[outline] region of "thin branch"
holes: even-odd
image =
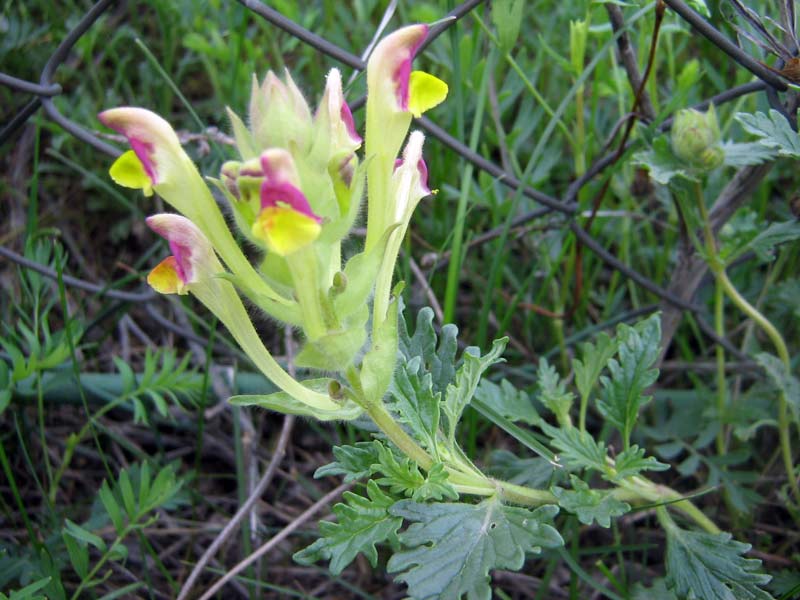
[[[277,534],[230,570],[201,596],[199,600],[209,600],[233,578],[255,561],[271,550],[317,513],[345,491],[353,486],[350,482],[339,486],[322,497]],[[178,600],[186,597],[182,595]]]

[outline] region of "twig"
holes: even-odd
[[[204,568],[226,540],[235,533],[241,521],[247,517],[251,509],[262,495],[271,482],[276,470],[286,451],[295,418],[290,415],[285,417],[279,438],[272,458],[264,474],[249,497],[214,540],[192,570],[189,576],[183,585],[176,600],[185,600]],[[208,592],[203,598],[211,597]]]
[[[229,581],[256,560],[271,550],[312,517],[320,510],[325,507],[342,493],[350,488],[353,484],[347,483],[339,486],[322,497],[276,535],[239,563],[229,571],[201,596],[199,600],[209,600]],[[186,598],[183,594],[177,599]]]

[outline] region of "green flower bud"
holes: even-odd
[[[672,149],[676,156],[689,164],[692,168],[700,170],[711,170],[721,165],[724,160],[724,152],[720,144],[721,136],[719,125],[713,105],[712,104],[706,114],[693,109],[685,109],[677,112],[673,123],[671,133],[671,141]]]

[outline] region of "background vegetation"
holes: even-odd
[[[270,538],[269,552],[227,590],[243,597],[400,598],[405,590],[360,558],[340,575],[292,563],[291,553],[312,541],[315,521],[329,515],[337,478],[313,479],[315,469],[331,460],[330,445],[365,439],[365,433],[343,425],[320,425],[225,405],[232,392],[268,390],[224,332],[189,300],[153,296],[142,281],[163,249],[142,218],[162,208],[158,201],[115,187],[106,174],[111,158],[68,133],[40,110],[0,146],[0,246],[6,250],[0,269],[0,590],[16,590],[33,583],[46,596],[173,598],[198,559],[268,469],[268,487],[241,531],[228,538],[195,585],[195,594]],[[754,545],[751,555],[763,560],[776,597],[798,586],[798,535],[773,427],[775,392],[751,357],[770,343],[739,311],[727,306],[720,333],[728,345],[720,381],[713,331],[714,281],[699,268],[670,188],[653,181],[633,157],[675,111],[752,81],[754,77],[667,9],[645,89],[651,106],[638,108],[655,126],[633,129],[634,147],[611,167],[594,175],[593,164],[616,148],[635,97],[603,3],[538,1],[480,4],[433,42],[417,63],[451,84],[450,98],[427,117],[470,149],[546,195],[576,203],[573,215],[551,211],[429,136],[426,155],[436,195],[418,208],[401,262],[407,307],[433,306],[438,323],[456,322],[460,341],[487,348],[492,339],[509,335],[508,361],[491,372],[535,393],[538,362],[545,357],[567,376],[577,343],[662,307],[666,345],[659,381],[637,442],[673,467],[663,481],[689,495],[722,527]],[[54,76],[64,92],[53,100],[60,113],[119,147],[95,117],[104,108],[132,104],[154,109],[181,131],[202,172],[214,175],[230,153],[225,105],[244,115],[252,74],[286,67],[315,103],[329,67],[342,67],[350,103],[364,95],[365,78],[233,1],[152,0],[116,3],[82,36]],[[664,542],[651,510],[631,512],[608,529],[583,526],[573,515],[558,516],[567,552],[546,552],[519,573],[495,574],[495,595],[506,598],[657,597]],[[392,14],[388,31],[406,23],[437,21],[455,7],[451,2],[314,1],[269,4],[287,18],[358,56],[368,47],[384,15]],[[59,43],[91,6],[89,2],[4,1],[0,25],[0,72],[34,82]],[[786,244],[766,257],[746,253],[728,272],[738,289],[778,326],[796,357],[800,298],[798,245]],[[728,240],[792,218],[798,179],[795,159],[780,158],[763,166],[722,220]],[[459,433],[471,456],[499,467],[518,444],[475,412]],[[682,313],[577,242],[569,223],[584,225],[599,245],[633,270],[700,308]],[[653,2],[619,6],[639,74],[645,71],[656,17]],[[734,114],[769,110],[763,91],[738,97],[717,107],[724,139],[750,140]],[[725,166],[706,177],[701,191],[710,206],[733,178],[756,168]],[[1,122],[8,126],[32,96],[0,86]],[[262,334],[276,355],[292,356],[293,334],[264,321]],[[729,4],[710,2],[710,21],[734,40],[737,20]],[[751,8],[778,20],[778,6],[758,1]],[[728,390],[723,412],[716,400],[720,388]],[[297,527],[290,537],[273,537],[288,526]],[[749,42],[746,51],[772,63]]]

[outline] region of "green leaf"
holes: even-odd
[[[750,545],[733,540],[729,533],[712,534],[685,530],[673,525],[666,528],[667,536],[666,578],[667,586],[681,599],[724,600],[772,600],[772,596],[759,587],[769,582],[770,576],[760,572],[761,560],[745,559],[742,555],[750,550]]]
[[[402,494],[411,498],[416,501],[421,501],[429,499],[440,500],[444,498],[457,499],[458,495],[454,488],[447,482],[447,474],[442,463],[435,463],[429,471],[427,477],[422,474],[417,464],[406,457],[397,457],[391,449],[382,445],[378,448],[378,462],[371,467],[373,473],[380,473],[385,476],[375,480],[380,485],[389,487],[390,492],[395,495]]]
[[[437,439],[440,417],[440,403],[441,393],[433,390],[431,374],[422,372],[422,357],[418,356],[406,362],[402,361],[396,370],[389,390],[391,399],[386,403],[390,409],[397,413],[399,421],[407,425],[416,439],[427,449],[437,456]]]
[[[497,30],[500,49],[502,53],[507,53],[514,49],[519,34],[525,2],[524,0],[497,0],[492,4],[491,19]]]
[[[563,545],[562,536],[550,525],[559,508],[554,505],[546,505],[534,510],[503,505],[494,498],[477,505],[454,503],[422,504],[411,501],[400,501],[391,508],[390,513],[413,522],[400,536],[400,541],[406,549],[396,553],[389,560],[387,570],[391,573],[400,573],[395,579],[407,583],[409,595],[418,600],[458,600],[465,594],[471,599],[489,599],[491,595],[489,571],[496,568],[518,570],[523,566],[526,553]]]
[[[745,166],[761,164],[772,160],[775,156],[775,152],[759,143],[736,143],[727,141],[720,144],[724,154],[724,164],[731,167],[740,168]]]
[[[546,358],[542,357],[538,366],[537,373],[537,384],[539,391],[538,400],[555,415],[560,424],[568,424],[570,421],[569,416],[569,412],[574,400],[574,394],[566,390],[566,382],[561,379],[555,367],[549,364]]]
[[[633,591],[632,600],[677,600],[677,598],[672,592],[667,589],[666,584],[663,578],[659,578],[652,582],[652,587],[645,587],[643,584],[639,583],[634,586]]]
[[[598,408],[608,422],[617,427],[622,434],[625,447],[627,447],[641,406],[649,402],[651,396],[643,396],[642,392],[656,381],[659,370],[650,368],[658,358],[661,338],[660,315],[655,314],[633,328],[622,324],[618,330],[617,337],[619,344],[618,354],[619,360],[612,359],[607,363],[610,377],[602,376],[603,393],[598,403]]]
[[[509,338],[502,338],[493,342],[492,348],[485,356],[480,356],[480,351],[474,347],[469,347],[464,351],[462,364],[456,373],[454,383],[447,386],[446,394],[441,406],[443,411],[447,417],[448,437],[451,441],[455,439],[455,431],[464,409],[472,399],[483,372],[492,365],[502,361],[501,356]]]
[[[123,531],[125,524],[122,514],[122,510],[109,486],[107,481],[104,480],[98,493],[99,498],[111,520],[117,533],[121,533]]]
[[[87,544],[82,540],[76,538],[64,528],[62,535],[63,539],[71,565],[81,579],[85,579],[88,574],[89,568],[89,553]]]
[[[409,336],[405,319],[401,319],[399,333],[399,349],[406,362],[421,356],[422,363],[420,373],[427,372],[431,374],[432,391],[444,393],[449,385],[455,378],[455,368],[457,348],[457,326],[450,324],[443,326],[438,339],[433,324],[434,313],[431,308],[425,307],[418,312],[414,336]]]
[[[785,222],[772,223],[766,228],[761,227],[761,232],[750,242],[749,246],[762,261],[766,261],[771,260],[774,247],[781,244],[800,238],[800,223],[794,220]]]
[[[270,394],[264,395],[237,395],[230,398],[229,403],[238,406],[257,406],[285,414],[292,414],[310,417],[323,421],[336,420],[351,420],[357,418],[363,411],[359,406],[349,399],[342,402],[341,407],[335,410],[324,410],[312,407],[297,400],[286,392],[281,391]],[[321,393],[329,393],[330,385],[337,380],[329,378],[316,378],[300,382],[308,388]]]
[[[499,386],[487,379],[482,379],[475,393],[475,398],[507,419],[512,422],[523,422],[530,425],[535,425],[541,422],[541,418],[536,411],[527,393],[517,388],[505,379],[502,380]]]
[[[772,108],[768,115],[760,112],[754,114],[744,113],[738,113],[734,116],[742,125],[746,131],[757,136],[759,144],[777,151],[781,156],[800,157],[800,136],[792,130],[785,117]]]
[[[552,445],[561,452],[557,457],[558,461],[571,469],[591,469],[604,473],[608,472],[607,454],[605,446],[602,442],[596,441],[587,431],[581,431],[575,427],[563,428],[554,427],[548,424],[542,424],[543,431],[552,439]]]
[[[679,177],[695,181],[697,178],[685,164],[672,153],[667,136],[661,136],[653,140],[651,148],[634,154],[633,158],[634,164],[644,166],[648,171],[651,179],[659,184],[666,185],[674,178]]]
[[[541,457],[521,458],[506,450],[493,450],[489,456],[489,474],[495,477],[516,484],[536,488],[548,487],[561,478],[563,471],[551,462]]]
[[[387,317],[374,333],[370,349],[363,358],[360,375],[365,397],[371,399],[383,398],[392,380],[397,360],[398,342],[398,297],[396,293],[388,308]]]
[[[581,345],[581,360],[576,359],[572,361],[573,369],[575,373],[575,384],[582,398],[587,398],[597,381],[600,374],[617,351],[617,341],[604,332],[600,332],[594,339],[594,343],[586,342]]]
[[[769,379],[784,395],[788,404],[792,411],[795,419],[800,418],[800,380],[790,373],[780,359],[768,353],[761,352],[754,356],[755,360],[765,371]]]
[[[372,465],[379,462],[379,450],[382,446],[381,442],[376,440],[367,442],[359,442],[354,445],[338,446],[333,446],[333,454],[336,460],[317,469],[314,475],[315,478],[344,475],[344,482],[350,482],[369,477],[372,472]]]
[[[616,481],[626,478],[634,476],[646,470],[661,471],[669,469],[669,465],[660,462],[652,456],[644,458],[645,450],[633,444],[631,447],[618,454],[615,459],[615,464],[616,476],[610,479]]]
[[[395,503],[391,497],[383,493],[374,481],[368,481],[367,486],[368,499],[348,491],[343,494],[346,503],[337,503],[332,509],[339,522],[320,521],[319,526],[322,537],[311,545],[293,555],[294,560],[301,564],[309,565],[323,559],[330,561],[329,569],[336,576],[360,553],[364,554],[374,568],[377,564],[377,551],[374,545],[394,538],[403,521],[400,517],[389,514],[388,509]]]
[[[551,492],[557,499],[560,507],[576,515],[580,522],[590,526],[594,520],[602,527],[609,528],[612,517],[617,517],[631,511],[630,505],[617,499],[607,491],[590,489],[589,485],[577,477],[571,474],[570,479],[573,490],[569,490],[558,487],[551,488]]]

